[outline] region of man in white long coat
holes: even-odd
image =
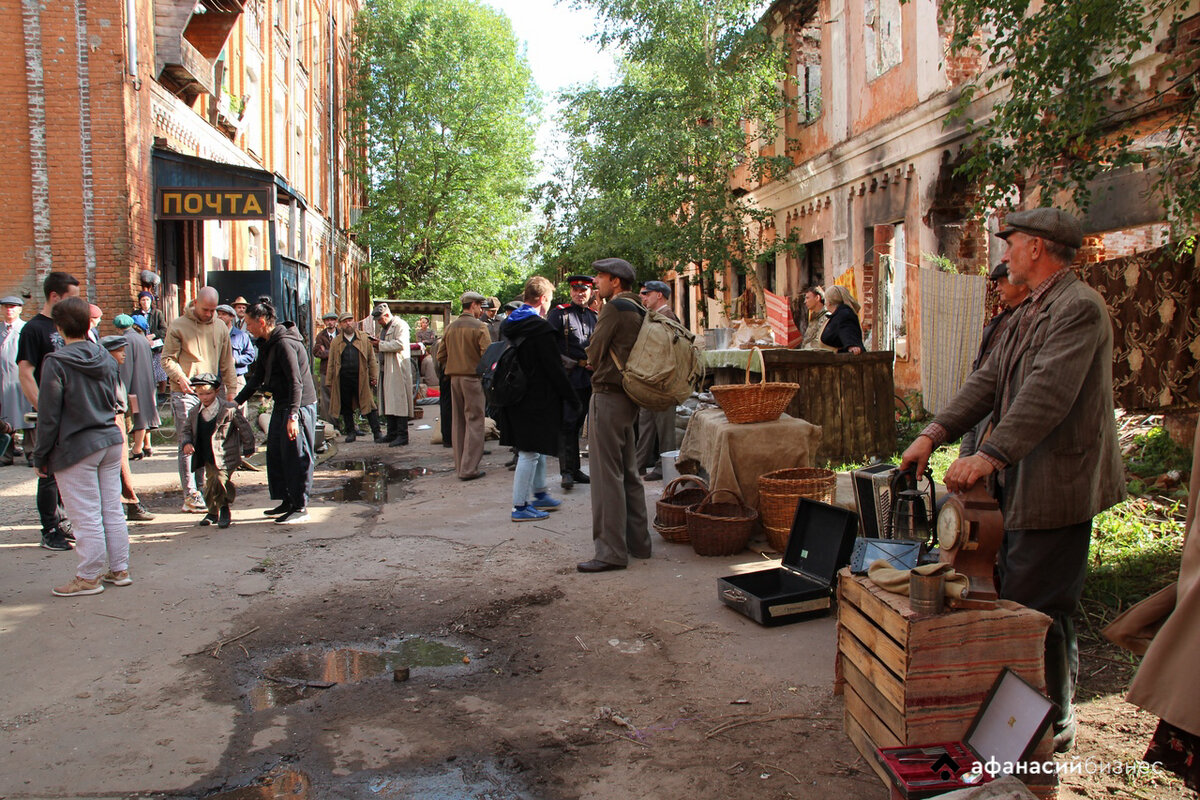
[[[389,306],[381,301],[372,312],[372,320],[364,326],[373,345],[379,353],[380,365],[379,409],[388,426],[384,440],[392,447],[408,445],[408,423],[414,412],[414,386],[410,353],[410,328],[407,322],[393,315]]]
[[[20,317],[24,302],[19,296],[8,296],[0,300],[0,418],[9,423],[14,431],[26,431],[25,437],[30,437],[34,424],[25,420],[24,415],[33,409],[20,387],[19,370],[16,361],[17,348],[21,330],[25,323]],[[13,452],[16,446],[15,439],[0,455],[0,464],[13,464]],[[26,452],[32,452],[29,441],[24,441]]]

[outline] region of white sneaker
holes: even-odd
[[[203,497],[199,492],[193,492],[186,496],[181,508],[184,513],[207,513],[207,507]]]

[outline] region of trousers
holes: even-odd
[[[197,491],[197,483],[191,467],[191,456],[184,454],[182,442],[183,438],[182,433],[187,424],[187,417],[193,407],[199,406],[199,400],[195,394],[187,394],[180,392],[172,392],[170,401],[176,433],[176,441],[181,443],[178,446],[178,468],[181,489],[186,496]]]
[[[286,501],[295,509],[306,508],[312,487],[315,464],[314,450],[316,411],[316,402],[300,407],[298,411],[298,435],[294,441],[288,438],[286,428],[288,420],[287,408],[277,404],[272,413],[268,429],[266,451],[266,461],[269,496],[275,500]]]
[[[560,474],[565,475],[580,471],[580,450],[579,441],[582,428],[588,417],[592,392],[590,385],[575,388],[580,405],[580,412],[573,414],[564,406],[560,432],[559,460]]]
[[[215,462],[209,462],[198,467],[195,476],[196,484],[204,486],[203,493],[207,510],[210,514],[217,514],[222,506],[232,506],[236,498],[236,488],[232,481],[232,477],[222,466],[218,466]]]
[[[638,427],[637,450],[638,466],[646,469],[658,467],[661,461],[660,453],[676,450],[676,431],[675,424],[676,416],[674,408],[659,412],[652,411],[641,407],[638,413]]]
[[[591,422],[589,441],[589,456],[592,502],[593,537],[596,560],[625,566],[629,556],[648,558],[651,552],[651,541],[648,527],[644,488],[637,469],[634,424],[639,408],[622,392],[592,394],[589,411]]]
[[[90,454],[74,464],[55,471],[68,512],[72,520],[78,560],[77,575],[90,581],[97,580],[107,569],[115,572],[129,569],[129,535],[121,498],[120,468],[124,445],[116,444]]]
[[[452,428],[452,444],[456,470],[459,477],[468,477],[477,473],[482,456],[484,437],[484,414],[485,400],[480,379],[473,375],[468,376],[454,375],[451,379],[453,423]]]

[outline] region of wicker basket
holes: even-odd
[[[662,537],[666,541],[679,544],[687,544],[690,540],[687,525],[677,526],[664,526],[660,524],[660,520],[655,519],[653,523],[653,527]]]
[[[672,529],[682,527],[686,528],[687,523],[686,512],[687,508],[703,500],[708,494],[708,486],[704,480],[695,475],[683,475],[669,482],[664,488],[661,498],[657,501],[655,527],[657,531],[660,526]],[[664,537],[671,541],[687,541],[686,529],[682,539],[671,539],[664,533]],[[695,483],[695,487],[683,488],[689,483]]]
[[[689,538],[695,553],[704,556],[726,556],[738,553],[745,549],[752,534],[758,515],[757,511],[745,505],[737,494],[729,490],[719,489],[710,493],[699,503],[686,510]],[[715,502],[713,498],[723,494],[731,495],[735,502]]]
[[[776,420],[786,408],[799,388],[799,383],[766,382],[766,370],[761,349],[755,347],[748,356],[744,385],[727,384],[711,386],[711,391],[717,403],[723,410],[729,422],[740,424]],[[750,384],[751,362],[757,352],[763,374],[763,383]]]
[[[759,511],[770,542],[777,551],[781,552],[785,549],[799,499],[803,497],[826,503],[833,503],[836,489],[836,472],[821,468],[792,468],[765,473],[758,479]]]

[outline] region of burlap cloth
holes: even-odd
[[[708,472],[710,490],[727,489],[737,492],[747,506],[757,508],[757,480],[762,475],[776,470],[810,466],[821,439],[821,428],[806,421],[785,415],[774,421],[744,424],[731,424],[721,409],[702,409],[691,417],[681,446],[677,465],[681,472],[689,472],[698,464]]]
[[[949,563],[923,564],[910,571],[889,566],[886,560],[878,559],[868,567],[868,577],[876,584],[887,591],[908,596],[910,583],[910,572],[916,572],[921,575],[928,576],[945,575],[944,593],[946,598],[956,599],[964,597],[969,588],[969,580],[967,576],[956,572]]]

